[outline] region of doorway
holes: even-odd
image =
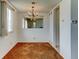
[[[60,25],[59,21],[60,19],[60,15],[59,17],[60,13],[59,14],[60,10],[59,6],[57,6],[54,10],[54,36],[55,46],[59,52],[60,48],[60,34],[59,36],[60,32]]]

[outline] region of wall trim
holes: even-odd
[[[4,53],[2,57],[0,57],[2,59],[3,59],[4,56],[8,54],[8,52],[17,44],[17,40],[9,49],[8,51]]]
[[[62,53],[58,51],[57,48],[55,48],[54,44],[51,42],[48,43],[56,50],[56,52],[64,59],[64,55],[62,54],[60,54]]]

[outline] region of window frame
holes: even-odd
[[[31,27],[32,28],[28,27],[28,23],[26,27],[25,22],[27,21],[27,18],[29,19],[31,19],[31,18],[25,17],[23,18],[23,23],[22,24],[23,24],[23,29],[41,29],[44,28],[44,18],[43,17],[38,17],[37,20],[40,19],[42,20],[42,27]],[[36,23],[37,24],[37,23]],[[26,28],[27,27],[27,28]]]
[[[12,33],[13,31],[13,12],[10,7],[7,7],[7,31],[8,33]]]

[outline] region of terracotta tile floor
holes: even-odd
[[[17,43],[19,44],[15,44],[17,45],[12,49],[11,50],[6,56],[5,55],[3,59],[63,59],[55,50],[52,46],[51,48],[51,45],[48,43]]]

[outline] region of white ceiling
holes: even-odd
[[[53,5],[54,6],[59,2],[61,1],[59,0],[35,0],[33,1],[37,1],[36,8],[38,10],[40,11],[38,12],[44,12],[45,13],[49,12],[52,7],[53,9]],[[30,10],[31,8],[32,4],[31,4],[33,0],[8,0],[21,12],[25,12]]]

